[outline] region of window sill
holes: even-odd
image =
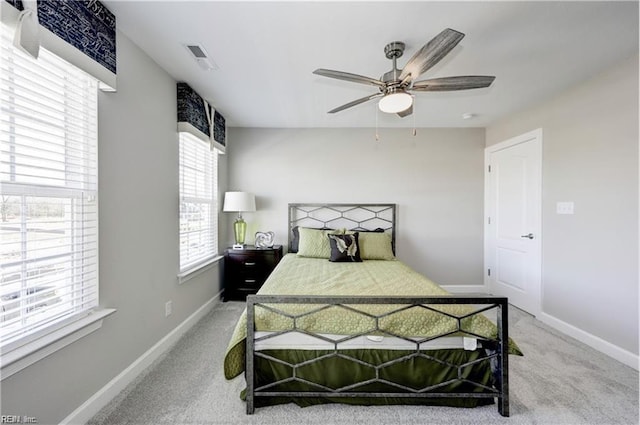
[[[115,309],[100,309],[64,327],[2,355],[2,364],[0,372],[0,380],[3,380],[22,370],[53,353],[65,347],[99,329],[102,325],[103,319],[117,311]]]
[[[178,274],[178,284],[182,284],[187,281],[210,269],[225,257],[218,255],[197,265]]]

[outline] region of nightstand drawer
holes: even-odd
[[[224,263],[235,273],[249,273],[253,274],[260,273],[258,274],[269,273],[272,269],[272,267],[269,267],[267,263],[263,260],[248,256],[230,255],[228,258],[228,263]]]
[[[257,293],[257,291],[262,285],[266,279],[261,279],[250,276],[246,276],[235,280],[232,284],[235,290],[244,289],[255,289]]]

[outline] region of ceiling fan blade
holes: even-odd
[[[397,114],[398,116],[402,118],[411,115],[413,112],[413,105],[410,106],[410,107],[405,110],[398,113]]]
[[[378,97],[382,97],[383,95],[382,93],[378,93],[362,98],[358,99],[328,111],[328,113],[336,113],[354,106],[358,105],[367,101]]]
[[[447,77],[430,79],[414,82],[412,87],[408,90],[413,91],[450,91],[482,88],[490,86],[495,79],[495,76],[457,76],[453,77]]]
[[[339,71],[324,69],[316,69],[313,73],[321,76],[343,80],[358,83],[372,85],[384,88],[385,84],[381,81],[368,77],[350,73]]]
[[[465,35],[452,29],[445,29],[419,50],[407,63],[401,73],[399,79],[404,83],[416,78],[439,62],[445,56],[460,42]]]

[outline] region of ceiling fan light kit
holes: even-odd
[[[387,113],[398,113],[406,110],[412,106],[413,102],[413,97],[404,90],[398,90],[393,92],[386,95],[380,99],[378,106],[381,111]]]
[[[381,111],[387,113],[394,113],[401,117],[405,117],[413,113],[413,91],[454,91],[481,88],[490,86],[496,77],[490,76],[459,76],[429,79],[420,81],[413,81],[419,76],[429,70],[450,52],[464,37],[463,33],[450,29],[445,29],[420,49],[407,63],[403,69],[397,69],[397,59],[403,55],[405,44],[398,41],[387,44],[384,49],[385,56],[393,62],[391,71],[385,73],[380,79],[339,71],[324,69],[316,69],[313,73],[321,76],[378,87],[379,92],[356,100],[330,110],[329,113],[336,113],[360,104],[375,98],[380,98],[378,106]]]

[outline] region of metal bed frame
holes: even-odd
[[[405,398],[497,398],[498,412],[503,416],[509,416],[508,373],[508,301],[506,297],[478,296],[393,297],[328,296],[290,296],[257,294],[247,296],[246,382],[247,415],[255,412],[255,399],[261,397],[285,397],[380,398],[384,397]],[[396,204],[289,204],[289,216],[290,248],[293,227],[300,225],[312,227],[346,227],[353,230],[366,230],[383,229],[391,234],[395,244]],[[458,328],[444,334],[418,340],[396,335],[379,327],[380,319],[410,308],[421,308],[456,319]],[[330,343],[333,347],[328,354],[296,364],[288,363],[256,350],[256,343],[291,332],[299,332]],[[374,325],[366,332],[334,340],[299,327],[298,322],[303,318],[329,308],[342,308],[368,317]],[[415,349],[409,354],[379,365],[373,365],[347,355],[340,351],[341,344],[352,339],[373,333],[396,337],[415,344]],[[386,367],[415,358],[423,358],[457,369],[457,377],[436,385],[414,388],[383,379],[380,374]],[[340,388],[331,388],[307,380],[297,375],[300,368],[331,357],[337,357],[373,369],[375,377]],[[481,339],[484,348],[491,347],[491,352],[485,357],[460,365],[450,364],[430,356],[428,352],[420,349],[420,343],[436,340],[454,334],[467,335]],[[256,308],[262,308],[286,317],[292,321],[292,328],[256,338],[255,330]],[[292,377],[256,387],[256,357],[279,363],[292,369]],[[496,313],[497,336],[494,340],[462,329],[461,320],[492,310]],[[463,377],[464,368],[483,361],[491,361],[495,387],[490,387]],[[474,311],[462,317],[453,316],[433,307],[434,305],[461,304],[476,306]],[[437,392],[440,388],[456,382],[464,382],[485,392]],[[396,305],[394,309],[379,315],[366,313],[353,306],[374,304]],[[276,386],[288,382],[305,383],[316,391],[277,391]],[[312,304],[316,306],[309,311],[299,314],[289,314],[278,307],[288,304]],[[358,388],[373,383],[379,383],[394,387],[400,392],[372,392],[358,391]]]

